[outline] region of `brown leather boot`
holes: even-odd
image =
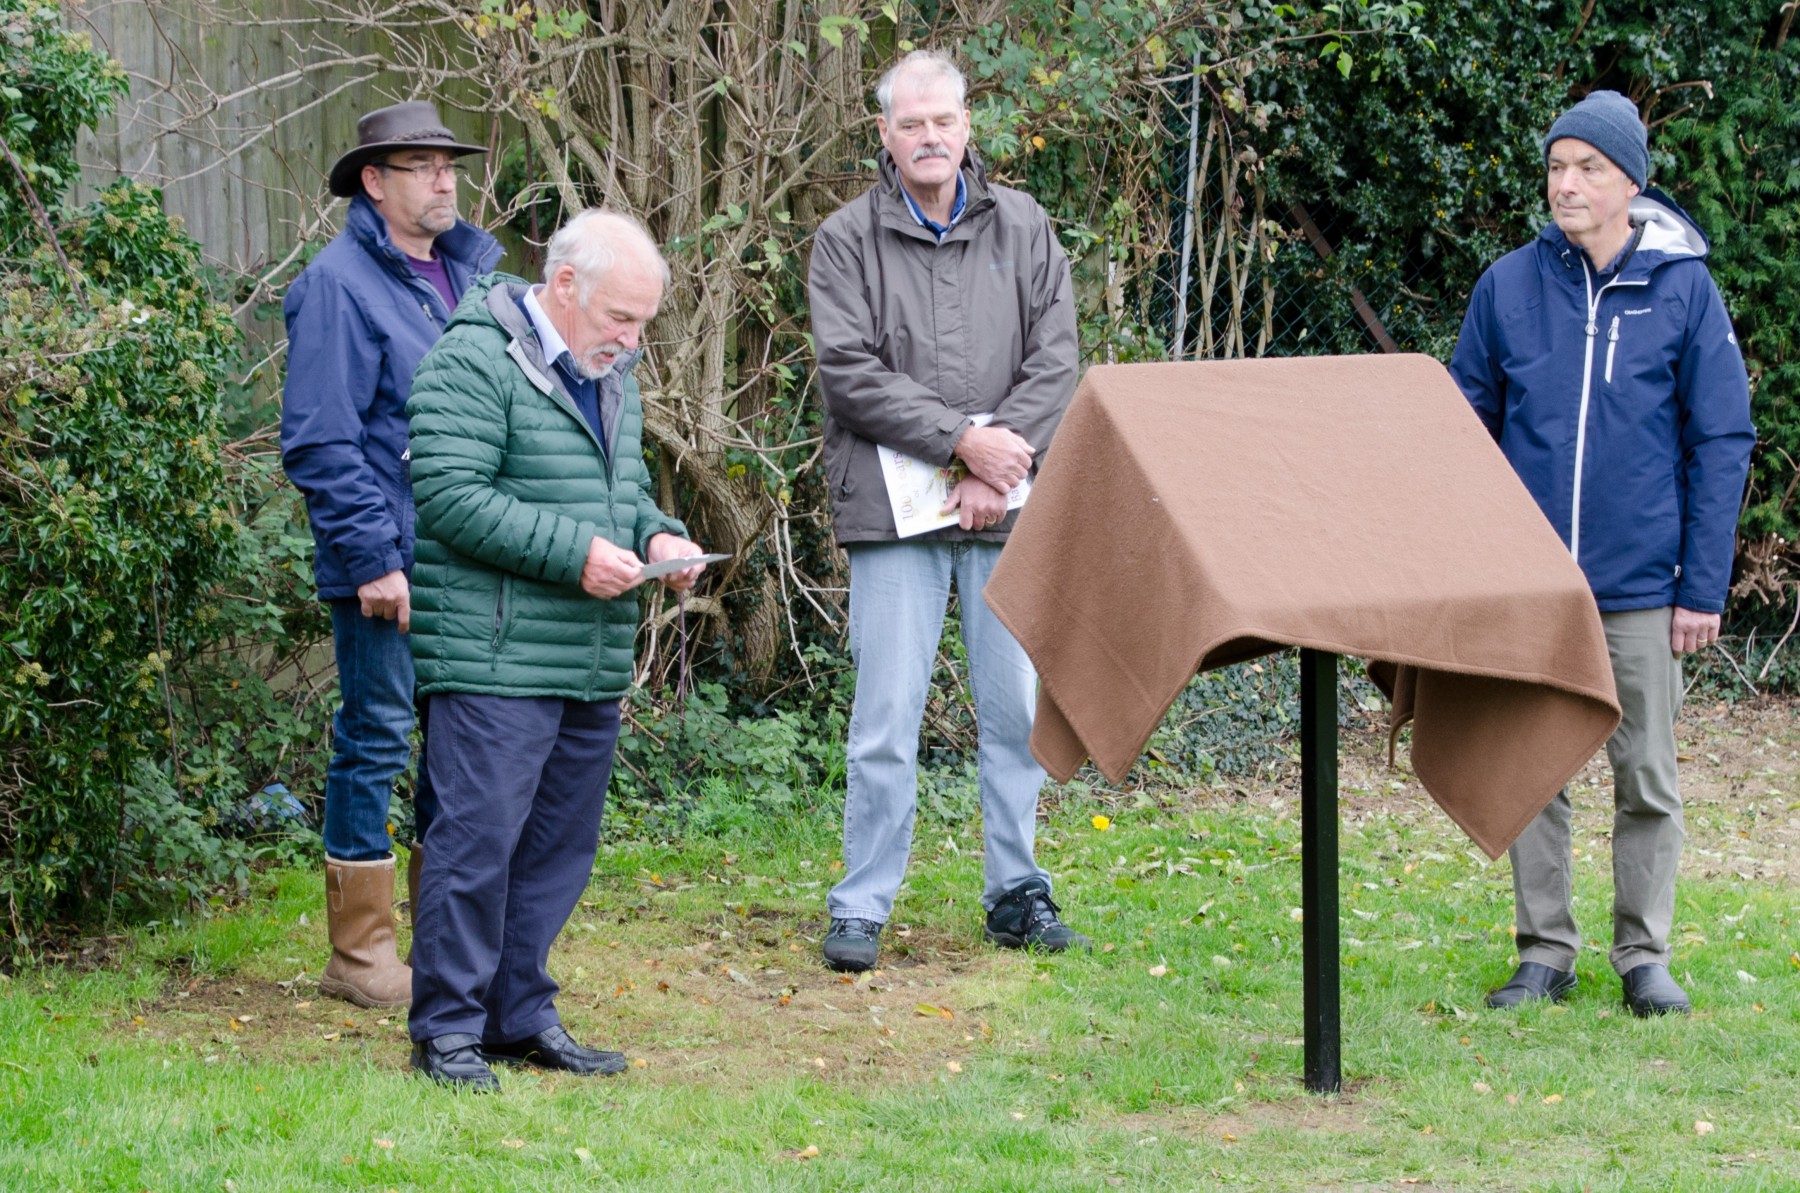
[[[393,909],[395,859],[391,856],[381,860],[354,862],[326,857],[327,912],[332,955],[320,979],[320,993],[371,1008],[403,1008],[411,1004],[411,969],[397,959]]]
[[[407,871],[408,906],[408,921],[416,933],[417,920],[420,903],[422,863],[422,842],[414,841],[410,847]],[[404,963],[410,966],[412,959],[412,944],[409,938],[409,949]]]

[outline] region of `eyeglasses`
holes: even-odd
[[[448,175],[453,181],[459,180],[467,174],[465,166],[458,161],[439,164],[424,164],[405,166],[382,162],[372,163],[379,169],[425,177],[428,181],[435,181]]]

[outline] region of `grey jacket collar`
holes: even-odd
[[[994,204],[984,165],[972,145],[965,149],[961,172],[966,188],[966,201],[962,218],[940,240],[913,219],[902,194],[899,173],[890,153],[884,147],[877,155],[878,182],[870,191],[871,200],[882,226],[934,243],[947,243],[974,234],[975,218]]]

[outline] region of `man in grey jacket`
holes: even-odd
[[[979,781],[984,823],[986,935],[1000,946],[1058,951],[1090,942],[1060,922],[1048,875],[1033,858],[1036,803],[1045,775],[1028,751],[1037,679],[1028,658],[980,597],[1010,529],[1009,493],[1030,475],[1072,396],[1077,376],[1078,338],[1068,263],[1043,209],[1026,194],[990,183],[972,149],[964,78],[947,56],[917,50],[888,71],[878,86],[879,180],[821,224],[812,252],[809,291],[825,414],[824,447],[835,534],[850,560],[850,645],[858,676],[848,744],[848,792],[844,818],[845,878],[830,892],[825,961],[838,971],[870,969],[905,873],[915,811],[918,736],[952,582],[959,593],[963,635],[979,724]],[[944,510],[956,523],[903,540],[897,531],[878,446],[958,473]]]

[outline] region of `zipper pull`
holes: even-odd
[[[1615,315],[1612,320],[1607,339],[1612,342],[1617,342],[1620,338],[1619,334],[1620,316]]]
[[[1598,329],[1596,323],[1590,318],[1585,327],[1585,334],[1591,338],[1597,335]]]

